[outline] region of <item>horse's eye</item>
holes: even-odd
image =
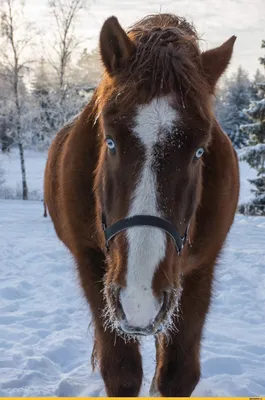
[[[111,138],[107,138],[106,141],[107,146],[111,152],[115,152],[115,143]]]
[[[203,148],[199,148],[196,152],[195,154],[195,158],[198,159],[204,154],[204,149]]]

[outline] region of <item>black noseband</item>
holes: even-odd
[[[107,251],[109,248],[109,242],[114,236],[123,231],[129,228],[139,226],[146,226],[155,227],[161,229],[167,233],[173,240],[178,253],[179,255],[186,241],[188,232],[188,227],[183,237],[179,233],[175,228],[172,223],[167,220],[160,217],[145,215],[135,215],[135,216],[120,220],[107,228],[105,218],[106,217],[102,216],[102,226],[104,231],[106,243],[105,243]]]

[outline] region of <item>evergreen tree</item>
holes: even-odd
[[[249,203],[240,207],[240,212],[246,212],[246,207],[248,213],[252,215],[265,215],[265,81],[260,83],[260,78],[255,84],[255,94],[254,98],[246,112],[251,119],[251,123],[246,124],[241,127],[242,132],[246,133],[249,137],[249,142],[250,146],[246,148],[241,157],[241,159],[247,161],[251,167],[257,169],[257,178],[248,181],[255,187],[252,190],[255,196],[253,200]],[[261,64],[265,66],[265,57],[260,59]],[[262,48],[265,48],[265,41],[262,41]]]
[[[259,89],[260,91],[259,84],[265,82],[265,75],[262,74],[258,68],[255,74],[254,78],[252,82],[250,90],[251,94],[251,101],[254,101],[259,100]]]
[[[265,55],[264,57],[260,57],[259,60],[261,65],[265,68]],[[264,49],[265,49],[265,40],[262,40],[261,48]]]
[[[248,116],[242,111],[249,105],[251,92],[250,91],[251,84],[247,73],[240,66],[236,73],[232,75],[232,77],[225,80],[223,88],[219,92],[216,105],[216,117],[222,128],[229,136],[235,148],[240,148],[246,145],[247,141],[247,135],[240,130],[240,125],[248,122],[249,120]]]

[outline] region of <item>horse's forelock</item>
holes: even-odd
[[[129,28],[128,35],[135,44],[135,53],[128,62],[125,68],[115,77],[111,78],[107,74],[103,77],[101,89],[102,95],[102,105],[110,100],[114,103],[122,100],[123,108],[134,106],[141,102],[146,103],[156,97],[172,93],[176,95],[176,99],[182,108],[189,104],[204,117],[207,112],[208,106],[206,102],[208,98],[209,88],[203,75],[200,58],[197,33],[193,26],[184,19],[170,14],[159,14],[145,17]]]
[[[128,33],[133,32],[138,32],[141,34],[142,31],[147,30],[154,29],[154,27],[160,29],[172,27],[177,28],[181,31],[186,33],[188,35],[198,38],[198,35],[194,26],[185,19],[185,18],[177,16],[173,14],[167,13],[162,14],[151,14],[146,16],[135,23],[128,29]]]

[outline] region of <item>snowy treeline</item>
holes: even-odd
[[[27,174],[25,164],[25,147],[34,147],[40,150],[46,150],[55,134],[64,124],[81,110],[88,101],[100,75],[101,69],[97,50],[90,52],[84,46],[85,40],[77,36],[75,30],[81,12],[88,12],[89,0],[49,0],[47,4],[47,11],[50,15],[52,35],[52,41],[45,40],[45,36],[26,18],[24,1],[16,0],[2,0],[0,12],[1,23],[0,30],[0,152],[8,152],[14,145],[18,150],[18,155],[20,159],[22,179],[22,196],[24,200],[28,198]]]
[[[240,148],[246,145],[247,141],[247,135],[243,135],[240,129],[241,123],[247,123],[249,120],[248,116],[244,113],[244,109],[248,106],[251,96],[251,82],[246,71],[244,71],[242,67],[239,67],[236,73],[234,73],[230,78],[225,78],[222,86],[217,94],[216,109],[216,115],[222,129],[228,134],[235,148]]]
[[[216,107],[216,115],[219,122],[223,129],[229,136],[235,148],[239,150],[240,159],[249,163],[250,166],[256,170],[257,174],[257,178],[249,181],[253,186],[252,190],[254,197],[252,201],[247,204],[240,205],[239,212],[255,215],[265,215],[265,76],[258,70],[255,75],[253,80],[250,80],[246,71],[239,67],[238,71],[230,78],[225,80],[217,96]],[[265,57],[260,57],[260,63],[264,69],[265,66]],[[261,48],[265,50],[265,41],[262,41]]]

